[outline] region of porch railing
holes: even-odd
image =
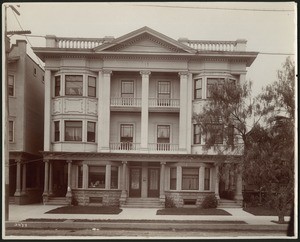
[[[141,107],[141,98],[111,98],[111,106],[128,106],[137,107]]]
[[[180,100],[178,99],[161,99],[153,98],[149,98],[149,107],[179,107],[180,104]]]
[[[110,143],[110,149],[113,150],[139,150],[140,146],[140,144],[139,143],[125,142],[118,142],[116,143]]]
[[[149,150],[152,151],[178,151],[179,147],[179,145],[178,144],[164,143],[150,143],[148,146]]]

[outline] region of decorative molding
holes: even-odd
[[[142,76],[145,75],[149,76],[151,73],[152,72],[147,70],[143,70],[141,71],[140,72],[140,73]]]
[[[187,71],[182,71],[177,74],[180,76],[186,76],[190,73]]]
[[[62,109],[61,104],[62,104],[61,100],[62,102],[61,98],[57,99],[54,99],[53,102],[53,112],[54,116],[56,114],[62,113]]]
[[[102,72],[104,75],[112,75],[112,70],[107,70],[103,69]]]
[[[65,99],[64,100],[64,113],[83,113],[84,109],[83,108],[83,98],[67,98]],[[72,102],[73,106],[70,105]]]
[[[98,107],[97,108],[98,103],[97,100],[91,99],[87,99],[87,114],[92,114],[97,115]]]

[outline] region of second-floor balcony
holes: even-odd
[[[126,142],[118,142],[114,143],[110,143],[110,150],[113,152],[138,152],[141,150],[140,143]],[[157,153],[172,152],[176,152],[179,150],[179,146],[178,144],[166,143],[149,143],[148,145],[148,149],[147,149],[149,153],[154,153],[159,152]]]
[[[117,107],[121,106],[134,107],[141,107],[141,98],[111,98],[111,106]]]

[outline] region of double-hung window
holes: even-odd
[[[170,106],[171,88],[171,86],[170,81],[159,81],[158,84],[158,106]]]
[[[88,76],[88,96],[91,97],[96,97],[96,77]]]
[[[81,75],[66,75],[65,78],[65,91],[66,95],[81,96],[83,95],[83,76]]]
[[[201,144],[201,129],[202,129],[200,124],[194,124],[194,144]]]
[[[113,189],[118,189],[118,167],[116,166],[111,166],[111,181],[110,188]]]
[[[177,178],[177,168],[175,167],[171,167],[170,170],[170,190],[176,190]]]
[[[14,122],[13,121],[9,121],[9,142],[14,142]]]
[[[123,150],[130,150],[134,147],[132,147],[133,139],[133,124],[121,124],[120,136],[121,148]]]
[[[210,123],[205,125],[207,125],[206,141],[210,140],[210,143],[219,144],[223,144],[223,128],[224,130],[223,124],[217,123]]]
[[[15,92],[14,88],[15,84],[14,76],[12,75],[8,75],[8,95],[10,96],[14,96],[14,90]]]
[[[183,167],[182,170],[182,190],[198,190],[199,188],[199,168],[189,168]]]
[[[121,91],[122,105],[133,105],[134,91],[134,82],[129,80],[123,80],[121,83]]]
[[[96,134],[95,136],[96,130],[96,124],[97,123],[88,121],[87,124],[87,141],[90,142],[95,142],[95,138]]]
[[[55,96],[60,96],[61,81],[61,76],[55,76]]]
[[[157,150],[170,150],[170,125],[158,125],[157,128]]]
[[[213,88],[223,89],[225,79],[223,78],[207,78],[207,98],[211,98],[212,96],[212,92]]]
[[[195,79],[194,82],[194,99],[202,99],[202,79]]]
[[[82,141],[82,121],[65,121],[65,141]]]
[[[54,141],[60,141],[60,121],[54,121]]]

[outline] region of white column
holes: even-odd
[[[67,182],[68,182],[67,186],[67,190],[66,197],[70,197],[72,196],[71,191],[71,177],[72,173],[71,175],[72,167],[72,160],[67,160],[68,168],[68,173]]]
[[[53,195],[53,162],[50,162],[49,165],[49,196]]]
[[[121,189],[122,190],[121,192],[120,203],[123,204],[126,202],[127,195],[126,188],[126,175],[127,165],[127,161],[123,161],[122,164],[123,164],[122,171]]]
[[[21,193],[22,195],[26,194],[26,163],[24,162],[22,166],[22,189]]]
[[[242,190],[242,172],[241,165],[238,165],[237,169],[236,180],[236,185],[235,200],[236,200],[240,203],[241,203],[243,199]]]
[[[44,88],[44,97],[45,95],[44,102],[44,151],[50,151],[51,137],[51,101],[52,103],[51,94],[51,90],[52,86],[51,79],[51,71],[46,69],[45,71]]]
[[[177,166],[177,177],[176,182],[177,182],[176,186],[176,190],[182,190],[182,168],[181,166]]]
[[[199,191],[202,192],[204,191],[204,183],[205,173],[205,169],[204,164],[200,164],[199,171]]]
[[[187,105],[186,109],[187,109],[186,129],[187,139],[186,137],[187,143],[187,152],[188,154],[191,153],[192,139],[192,117],[192,110],[193,88],[193,84],[192,73],[190,73],[188,74],[187,87]]]
[[[14,196],[20,196],[21,194],[21,160],[16,160],[17,168],[16,173],[17,171],[16,178],[16,188]]]
[[[166,162],[161,162],[160,183],[160,200],[161,202],[165,202],[165,168]]]
[[[219,192],[219,165],[217,164],[215,164],[215,195],[218,200],[220,199]]]
[[[187,147],[187,98],[188,100],[187,93],[187,89],[188,73],[186,72],[181,72],[179,73],[180,77],[180,108],[179,127],[179,150],[184,151],[186,151]]]
[[[105,189],[110,189],[111,183],[111,165],[109,164],[107,165],[106,165],[105,180]]]
[[[88,188],[88,166],[87,164],[83,164],[83,188],[86,189]]]
[[[141,122],[141,150],[147,150],[148,148],[148,119],[149,115],[148,111],[149,89],[149,76],[151,72],[149,71],[141,71],[140,73],[142,76],[142,95]]]
[[[49,180],[49,160],[45,159],[44,162],[45,166],[44,169],[45,167],[44,174],[44,189],[43,196],[48,196]]]
[[[98,102],[98,140],[98,152],[107,152],[109,151],[110,129],[110,87],[111,77],[112,71],[104,70],[99,72],[98,79],[99,79],[98,88],[99,97]]]

